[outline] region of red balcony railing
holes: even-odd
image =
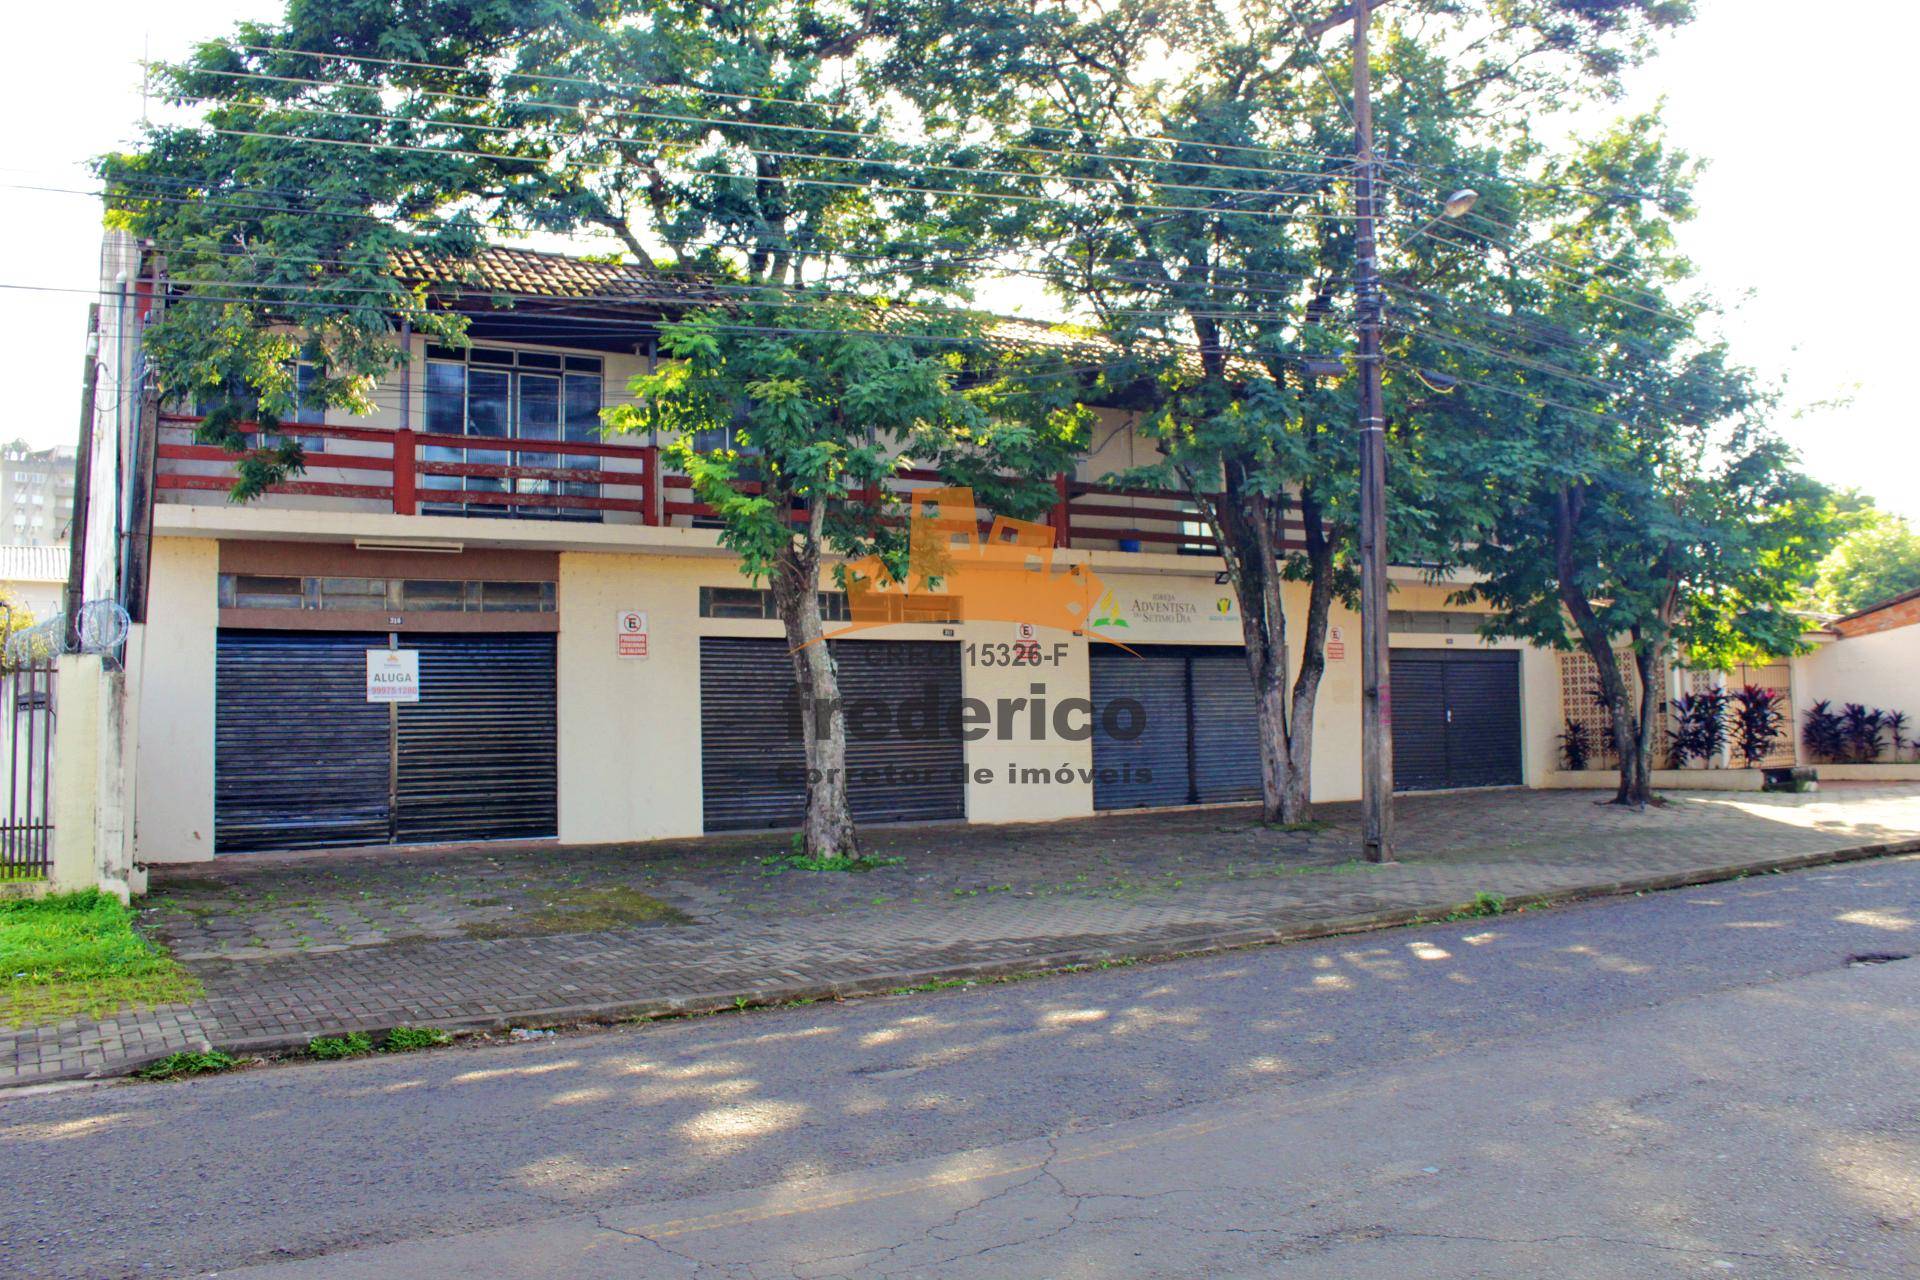
[[[619,443],[480,437],[328,424],[283,424],[277,434],[322,442],[305,453],[305,472],[269,489],[272,494],[373,504],[398,514],[418,514],[423,507],[512,515],[604,518],[605,513],[622,513],[638,524],[670,526],[714,519],[714,511],[698,499],[687,476],[663,472],[657,446]],[[1056,530],[1056,545],[1212,555],[1216,545],[1198,508],[1188,496],[1170,491],[1092,483],[1061,477],[1055,482],[1058,498],[1045,520]],[[198,416],[163,413],[156,487],[163,493],[225,493],[234,483],[234,455],[222,447],[191,442]],[[899,474],[893,485],[900,493],[940,483],[938,473],[916,468]],[[1291,521],[1286,530],[1290,550],[1299,548],[1300,525]],[[514,461],[472,461],[472,456],[510,456]],[[433,450],[463,451],[460,457],[434,456]],[[551,465],[555,458],[575,460],[571,465]],[[473,480],[489,482],[481,487],[466,487]]]
[[[272,494],[386,503],[395,514],[417,514],[422,503],[558,514],[620,512],[638,515],[641,523],[658,524],[658,450],[655,446],[542,439],[480,437],[323,424],[282,424],[277,435],[322,441],[322,448],[305,450],[303,473],[269,489]],[[161,492],[225,491],[234,484],[234,455],[223,447],[163,438],[156,448],[159,464],[156,485]],[[168,413],[161,418],[162,427],[193,428],[200,418]],[[492,481],[485,486],[435,484],[436,479]],[[558,458],[581,459],[568,467],[524,459]],[[471,461],[475,455],[514,457],[512,462]],[[434,449],[460,450],[464,457],[435,457]],[[314,478],[330,472],[342,475],[340,480]]]

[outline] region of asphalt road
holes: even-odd
[[[177,1085],[129,1085],[0,1100],[0,1272],[36,1276],[189,1275],[263,1265],[261,1275],[981,1276],[1822,1275],[1920,1275],[1920,961],[1849,967],[1848,956],[1920,951],[1920,859],[1771,876],[1655,897],[1001,986],[755,1013],[391,1059],[264,1070]]]

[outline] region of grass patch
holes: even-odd
[[[1506,897],[1497,893],[1481,891],[1476,893],[1472,902],[1444,917],[1448,921],[1455,921],[1500,916],[1506,912]]]
[[[199,984],[162,950],[134,931],[131,912],[112,896],[91,890],[30,900],[0,901],[0,1020],[16,1027],[32,1022],[56,1021],[78,1015],[102,1017],[124,1008],[189,1001],[200,994]]]
[[[219,1073],[233,1069],[240,1061],[225,1053],[216,1050],[207,1052],[181,1051],[153,1062],[136,1073],[139,1078],[149,1080],[171,1080],[194,1075]]]
[[[403,1026],[392,1028],[379,1047],[379,1051],[385,1053],[408,1052],[444,1046],[453,1042],[452,1034],[440,1028]]]
[[[312,1057],[322,1060],[337,1060],[373,1052],[373,1046],[368,1036],[360,1032],[352,1032],[340,1037],[314,1037],[308,1042],[307,1051]]]
[[[530,934],[576,933],[601,931],[641,924],[684,924],[692,922],[686,913],[657,898],[622,884],[603,888],[565,890],[553,895],[536,910],[518,913],[508,919],[466,924],[462,931],[469,937],[485,939]]]
[[[877,857],[863,854],[854,856],[832,855],[813,857],[798,853],[764,857],[760,860],[763,875],[778,875],[790,870],[810,872],[838,872],[861,873],[905,864],[905,857]]]
[[[1285,823],[1276,822],[1259,824],[1267,830],[1283,833],[1317,833],[1332,829],[1332,824],[1325,821],[1312,820],[1303,822]]]

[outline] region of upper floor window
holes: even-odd
[[[429,346],[426,365],[425,423],[428,433],[465,436],[477,442],[489,440],[598,442],[602,437],[600,415],[603,393],[603,360],[597,356],[478,347],[463,350]],[[428,446],[421,455],[428,462],[468,464],[470,468],[503,469],[511,466],[594,470],[601,462],[592,454],[554,453],[474,447]],[[596,495],[598,486],[539,477],[471,474],[423,476],[422,488],[487,493]],[[515,505],[495,502],[469,503],[475,513],[507,514]],[[558,513],[529,503],[515,514]]]
[[[292,415],[284,419],[282,423],[318,425],[325,423],[325,409],[314,390],[320,376],[319,368],[310,362],[296,361],[293,367],[296,387],[297,407]],[[240,403],[247,418],[258,418],[259,394],[243,382],[236,380],[228,385],[223,395]],[[275,445],[292,433],[250,433],[250,443],[259,446]],[[195,411],[204,415],[224,397],[210,393],[203,393],[195,397]],[[324,438],[317,436],[300,435],[295,437],[305,452],[316,452],[323,448]]]

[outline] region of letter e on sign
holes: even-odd
[[[647,658],[649,654],[648,620],[646,612],[630,610],[618,613],[616,623],[617,656],[627,658]]]
[[[365,651],[366,665],[366,702],[371,703],[415,703],[420,702],[419,651],[406,649],[370,649]]]
[[[1329,627],[1326,645],[1326,658],[1330,661],[1344,661],[1346,657],[1346,647],[1342,630],[1338,627]]]

